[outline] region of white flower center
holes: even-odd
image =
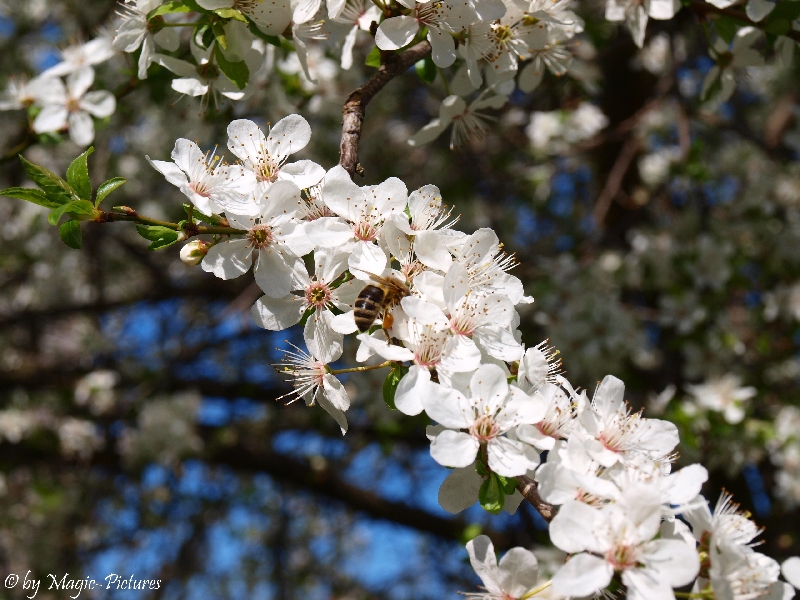
[[[620,544],[608,550],[605,557],[608,562],[613,566],[615,570],[624,570],[635,567],[638,564],[637,547],[635,546]]]

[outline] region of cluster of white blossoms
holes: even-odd
[[[106,61],[115,54],[108,38],[99,37],[87,43],[68,47],[62,51],[62,60],[36,77],[27,81],[21,79],[13,80],[0,98],[0,111],[25,109],[32,110],[33,119],[32,128],[36,134],[68,132],[72,141],[81,146],[88,146],[94,140],[95,130],[93,118],[102,119],[112,116],[116,108],[116,97],[107,90],[89,91],[95,79],[95,72],[92,66]]]
[[[492,598],[529,598],[541,593],[563,597],[585,597],[624,588],[633,600],[673,600],[675,588],[693,588],[697,597],[742,600],[759,597],[788,598],[792,587],[778,581],[779,565],[751,548],[759,530],[724,494],[712,516],[700,491],[709,474],[700,464],[672,471],[679,436],[675,424],[632,412],[624,399],[624,383],[609,374],[590,398],[560,375],[555,351],[544,343],[526,348],[520,337],[517,305],[533,302],[509,270],[515,264],[490,228],[468,234],[456,230],[437,188],[431,184],[409,193],[404,183],[393,177],[378,185],[357,186],[340,165],[326,171],[311,161],[287,162],[290,155],[306,146],[312,133],[304,118],[291,114],[265,133],[249,120],[233,121],[228,129],[228,147],[240,161],[232,165],[204,156],[193,142],[177,140],[172,162],[150,161],[209,218],[240,230],[208,241],[193,241],[182,250],[184,260],[225,279],[241,276],[253,266],[255,280],[264,293],[251,310],[257,324],[275,332],[303,322],[306,350],[295,347],[280,365],[294,383],[292,396],[323,407],[346,432],[350,400],[337,374],[390,367],[384,399],[403,413],[416,416],[424,411],[435,424],[428,428],[432,458],[453,470],[440,489],[440,503],[454,513],[479,501],[488,510],[515,509],[520,499],[515,478],[523,476],[535,482],[541,499],[557,511],[548,528],[552,543],[570,556],[549,581],[539,583],[535,556],[525,549],[514,549],[498,565],[488,538],[478,538],[468,544],[471,560]],[[363,367],[335,369],[330,366],[343,355],[345,336],[355,334],[357,361],[367,363]]]

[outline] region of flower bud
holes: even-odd
[[[180,258],[185,264],[191,266],[199,264],[212,245],[202,240],[194,240],[183,246],[180,252]]]

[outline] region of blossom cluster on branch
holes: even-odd
[[[181,259],[225,280],[243,276],[250,270],[264,295],[251,307],[254,320],[263,328],[279,332],[302,322],[306,349],[287,350],[281,368],[295,385],[290,397],[323,407],[346,433],[349,396],[338,376],[385,368],[384,401],[406,415],[426,414],[433,423],[428,429],[431,457],[453,470],[440,489],[440,505],[457,513],[478,501],[488,512],[513,511],[524,496],[550,521],[549,535],[553,545],[570,555],[548,581],[539,581],[536,558],[525,549],[514,549],[498,564],[488,538],[478,538],[467,544],[471,561],[487,588],[486,596],[522,599],[552,593],[564,598],[624,592],[633,599],[672,599],[676,588],[690,588],[689,597],[745,600],[758,597],[789,598],[794,589],[779,580],[780,568],[774,560],[752,549],[759,530],[724,493],[712,515],[700,490],[709,473],[699,464],[672,471],[679,435],[675,424],[630,411],[623,382],[609,374],[591,395],[576,389],[560,371],[557,351],[544,342],[527,347],[520,336],[518,306],[533,302],[511,270],[515,265],[493,230],[484,227],[470,234],[459,231],[437,188],[430,184],[410,192],[402,181],[392,177],[377,185],[358,186],[340,165],[328,170],[309,160],[288,161],[311,140],[311,127],[300,115],[289,115],[265,132],[249,120],[234,120],[228,127],[228,148],[239,160],[231,165],[215,155],[204,155],[195,142],[178,138],[170,161],[151,159],[151,165],[188,198],[187,220],[174,224],[148,219],[127,206],[105,211],[99,206],[122,181],[110,180],[91,192],[86,151],[69,167],[66,180],[42,167],[22,161],[39,188],[11,188],[1,193],[49,207],[52,225],[66,215],[60,234],[68,245],[80,247],[80,222],[133,221],[154,250],[203,234],[182,248]],[[723,407],[720,392],[707,385],[691,389],[700,402],[725,410],[729,421],[739,417],[737,405]],[[350,334],[359,343],[354,357],[364,366],[336,368]],[[797,584],[796,560],[784,564],[784,577]],[[752,394],[746,388],[736,394],[741,402]]]

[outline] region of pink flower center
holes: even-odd
[[[280,166],[276,161],[269,156],[264,155],[259,161],[258,167],[255,173],[258,181],[266,181],[272,183],[276,181],[278,177]]]
[[[367,221],[359,221],[353,228],[353,232],[356,239],[363,241],[374,241],[377,237],[377,228],[371,223]]]
[[[606,560],[613,566],[615,570],[624,570],[635,567],[637,564],[636,549],[634,546],[624,545],[618,545],[609,550],[606,554]]]
[[[490,441],[499,435],[499,429],[492,416],[485,415],[477,419],[470,428],[470,434],[482,444]]]
[[[204,185],[197,182],[191,182],[188,187],[197,194],[201,196],[207,198],[211,196],[210,192],[206,189]]]
[[[313,282],[306,287],[305,292],[306,303],[310,306],[321,309],[325,308],[330,301],[332,293],[329,287],[324,282]]]
[[[272,229],[270,226],[263,224],[259,224],[250,229],[247,236],[252,246],[256,248],[264,248],[273,244],[275,240]]]

